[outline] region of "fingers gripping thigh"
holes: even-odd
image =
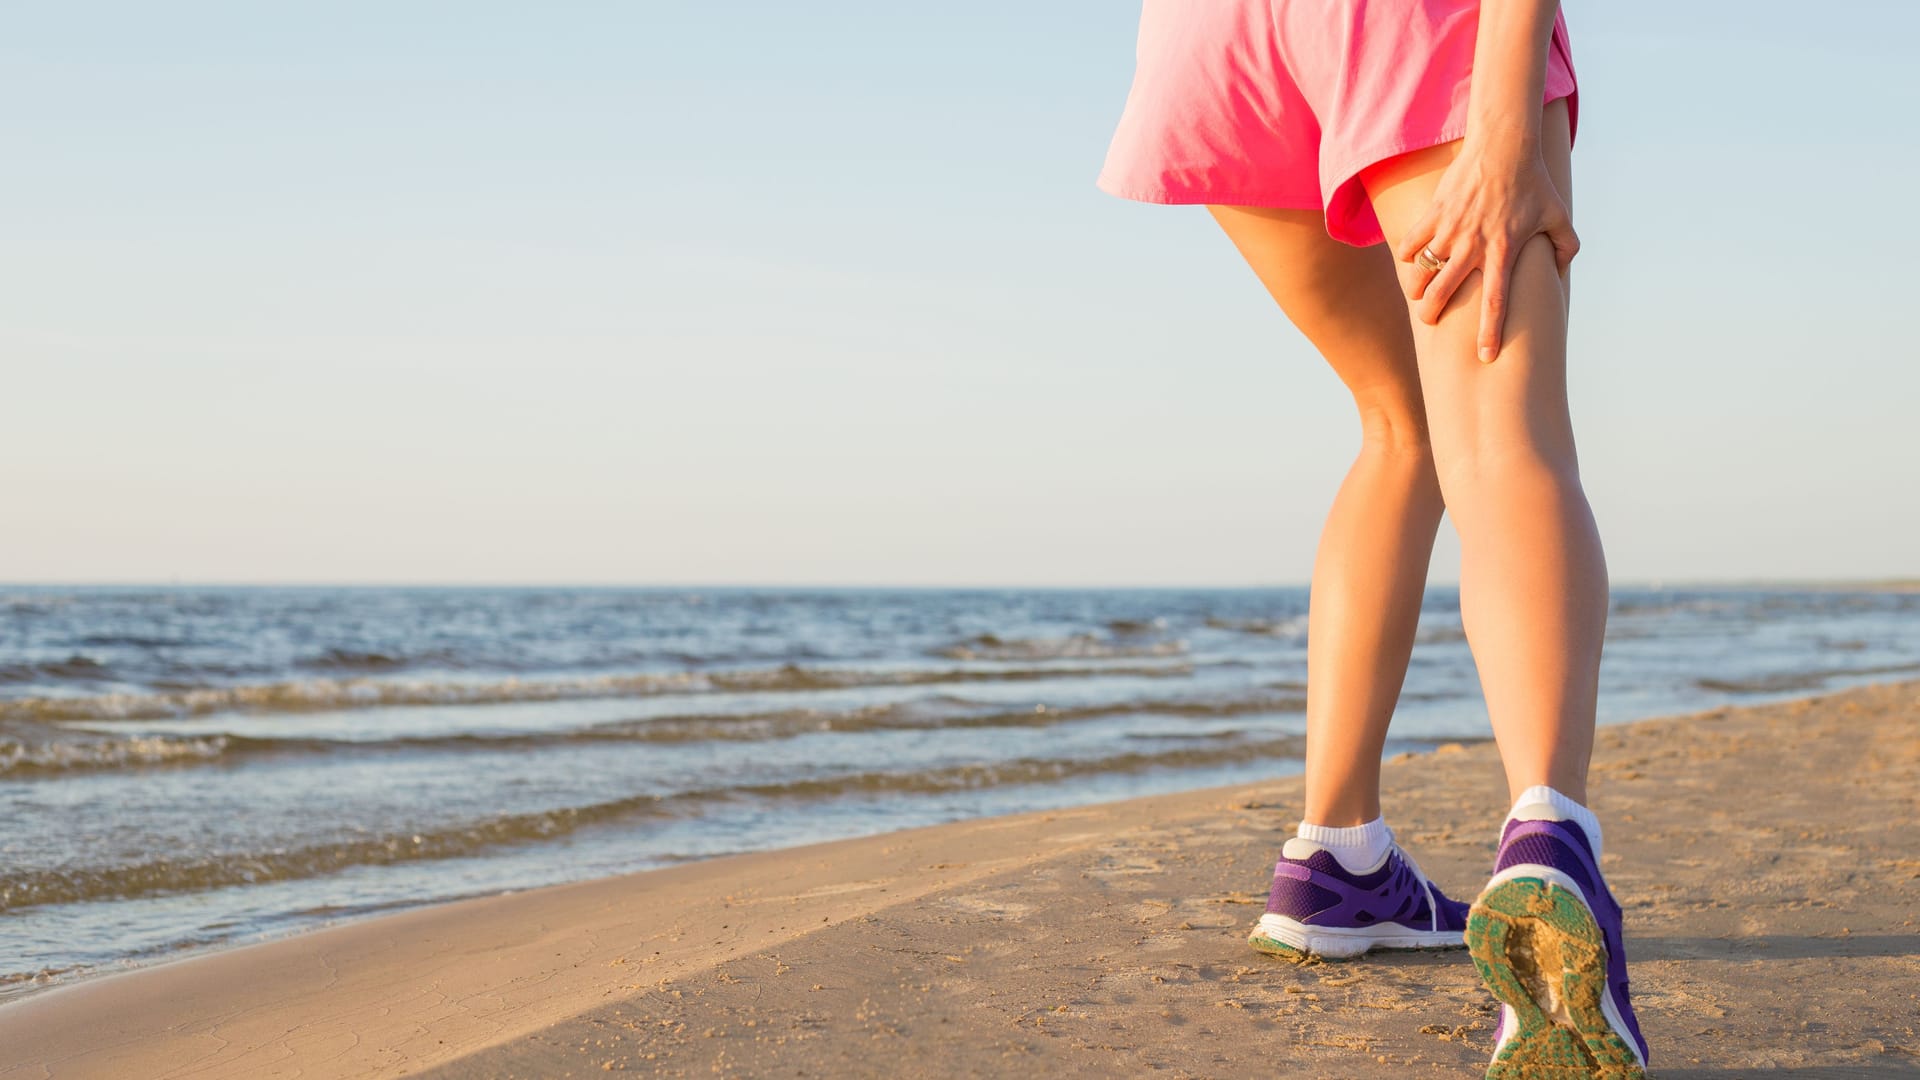
[[[1478,360],[1481,296],[1479,272],[1466,277],[1433,326],[1410,317],[1433,444],[1441,469],[1489,451],[1520,450],[1571,463],[1573,443],[1566,401],[1565,364],[1567,285],[1558,272],[1551,243],[1541,234],[1525,243],[1516,259],[1508,289],[1507,342],[1496,361],[1485,365]],[[1439,180],[1459,148],[1457,142],[1401,156],[1374,168],[1363,178],[1389,240],[1414,226],[1430,205]],[[1565,198],[1570,194],[1570,169],[1563,102],[1554,102],[1543,118],[1543,150],[1548,170]],[[1395,264],[1403,282],[1417,271],[1408,263]]]

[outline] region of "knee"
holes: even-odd
[[[1402,394],[1360,394],[1356,396],[1362,432],[1362,452],[1393,461],[1401,461],[1431,470],[1434,452],[1422,404],[1417,396],[1410,398]]]
[[[1422,413],[1418,408],[1363,407],[1361,411],[1362,431],[1361,447],[1352,469],[1373,478],[1373,483],[1384,483],[1420,505],[1429,505],[1437,516],[1445,503],[1436,470],[1433,450]]]
[[[1579,490],[1578,465],[1569,457],[1546,452],[1538,443],[1518,440],[1508,442],[1488,442],[1467,447],[1449,448],[1436,454],[1435,463],[1436,476],[1450,506],[1463,506],[1485,499],[1551,499],[1561,492]]]

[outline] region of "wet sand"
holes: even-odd
[[[0,1007],[0,1077],[563,1077],[625,1072],[671,1076],[1088,1076],[1251,1077],[1478,1076],[1490,1050],[1494,1008],[1462,951],[1301,966],[1251,952],[1243,938],[1262,908],[1270,865],[1298,810],[1299,779],[948,825],[437,906],[52,989]],[[1593,800],[1607,827],[1606,871],[1626,908],[1633,984],[1659,1078],[1920,1075],[1920,737],[1920,681],[1853,689],[1814,699],[1609,726],[1599,734]],[[1393,759],[1384,771],[1388,819],[1438,884],[1469,896],[1488,871],[1505,795],[1493,746],[1480,744]]]

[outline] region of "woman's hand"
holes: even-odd
[[[1569,213],[1535,148],[1487,150],[1469,139],[1440,179],[1431,208],[1394,247],[1396,258],[1415,267],[1405,286],[1416,317],[1429,324],[1436,324],[1453,295],[1473,270],[1482,271],[1482,306],[1478,343],[1480,361],[1492,362],[1501,348],[1511,270],[1521,248],[1534,234],[1545,233],[1552,243],[1562,278],[1580,247]],[[1425,249],[1444,263],[1437,271],[1425,268],[1415,258]]]

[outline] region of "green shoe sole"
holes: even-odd
[[[1487,1080],[1645,1080],[1634,1051],[1614,1029],[1603,1009],[1608,959],[1603,932],[1576,893],[1538,878],[1517,877],[1489,887],[1470,910],[1465,934],[1467,947],[1484,983],[1498,999],[1513,1009],[1519,1023],[1486,1071]]]

